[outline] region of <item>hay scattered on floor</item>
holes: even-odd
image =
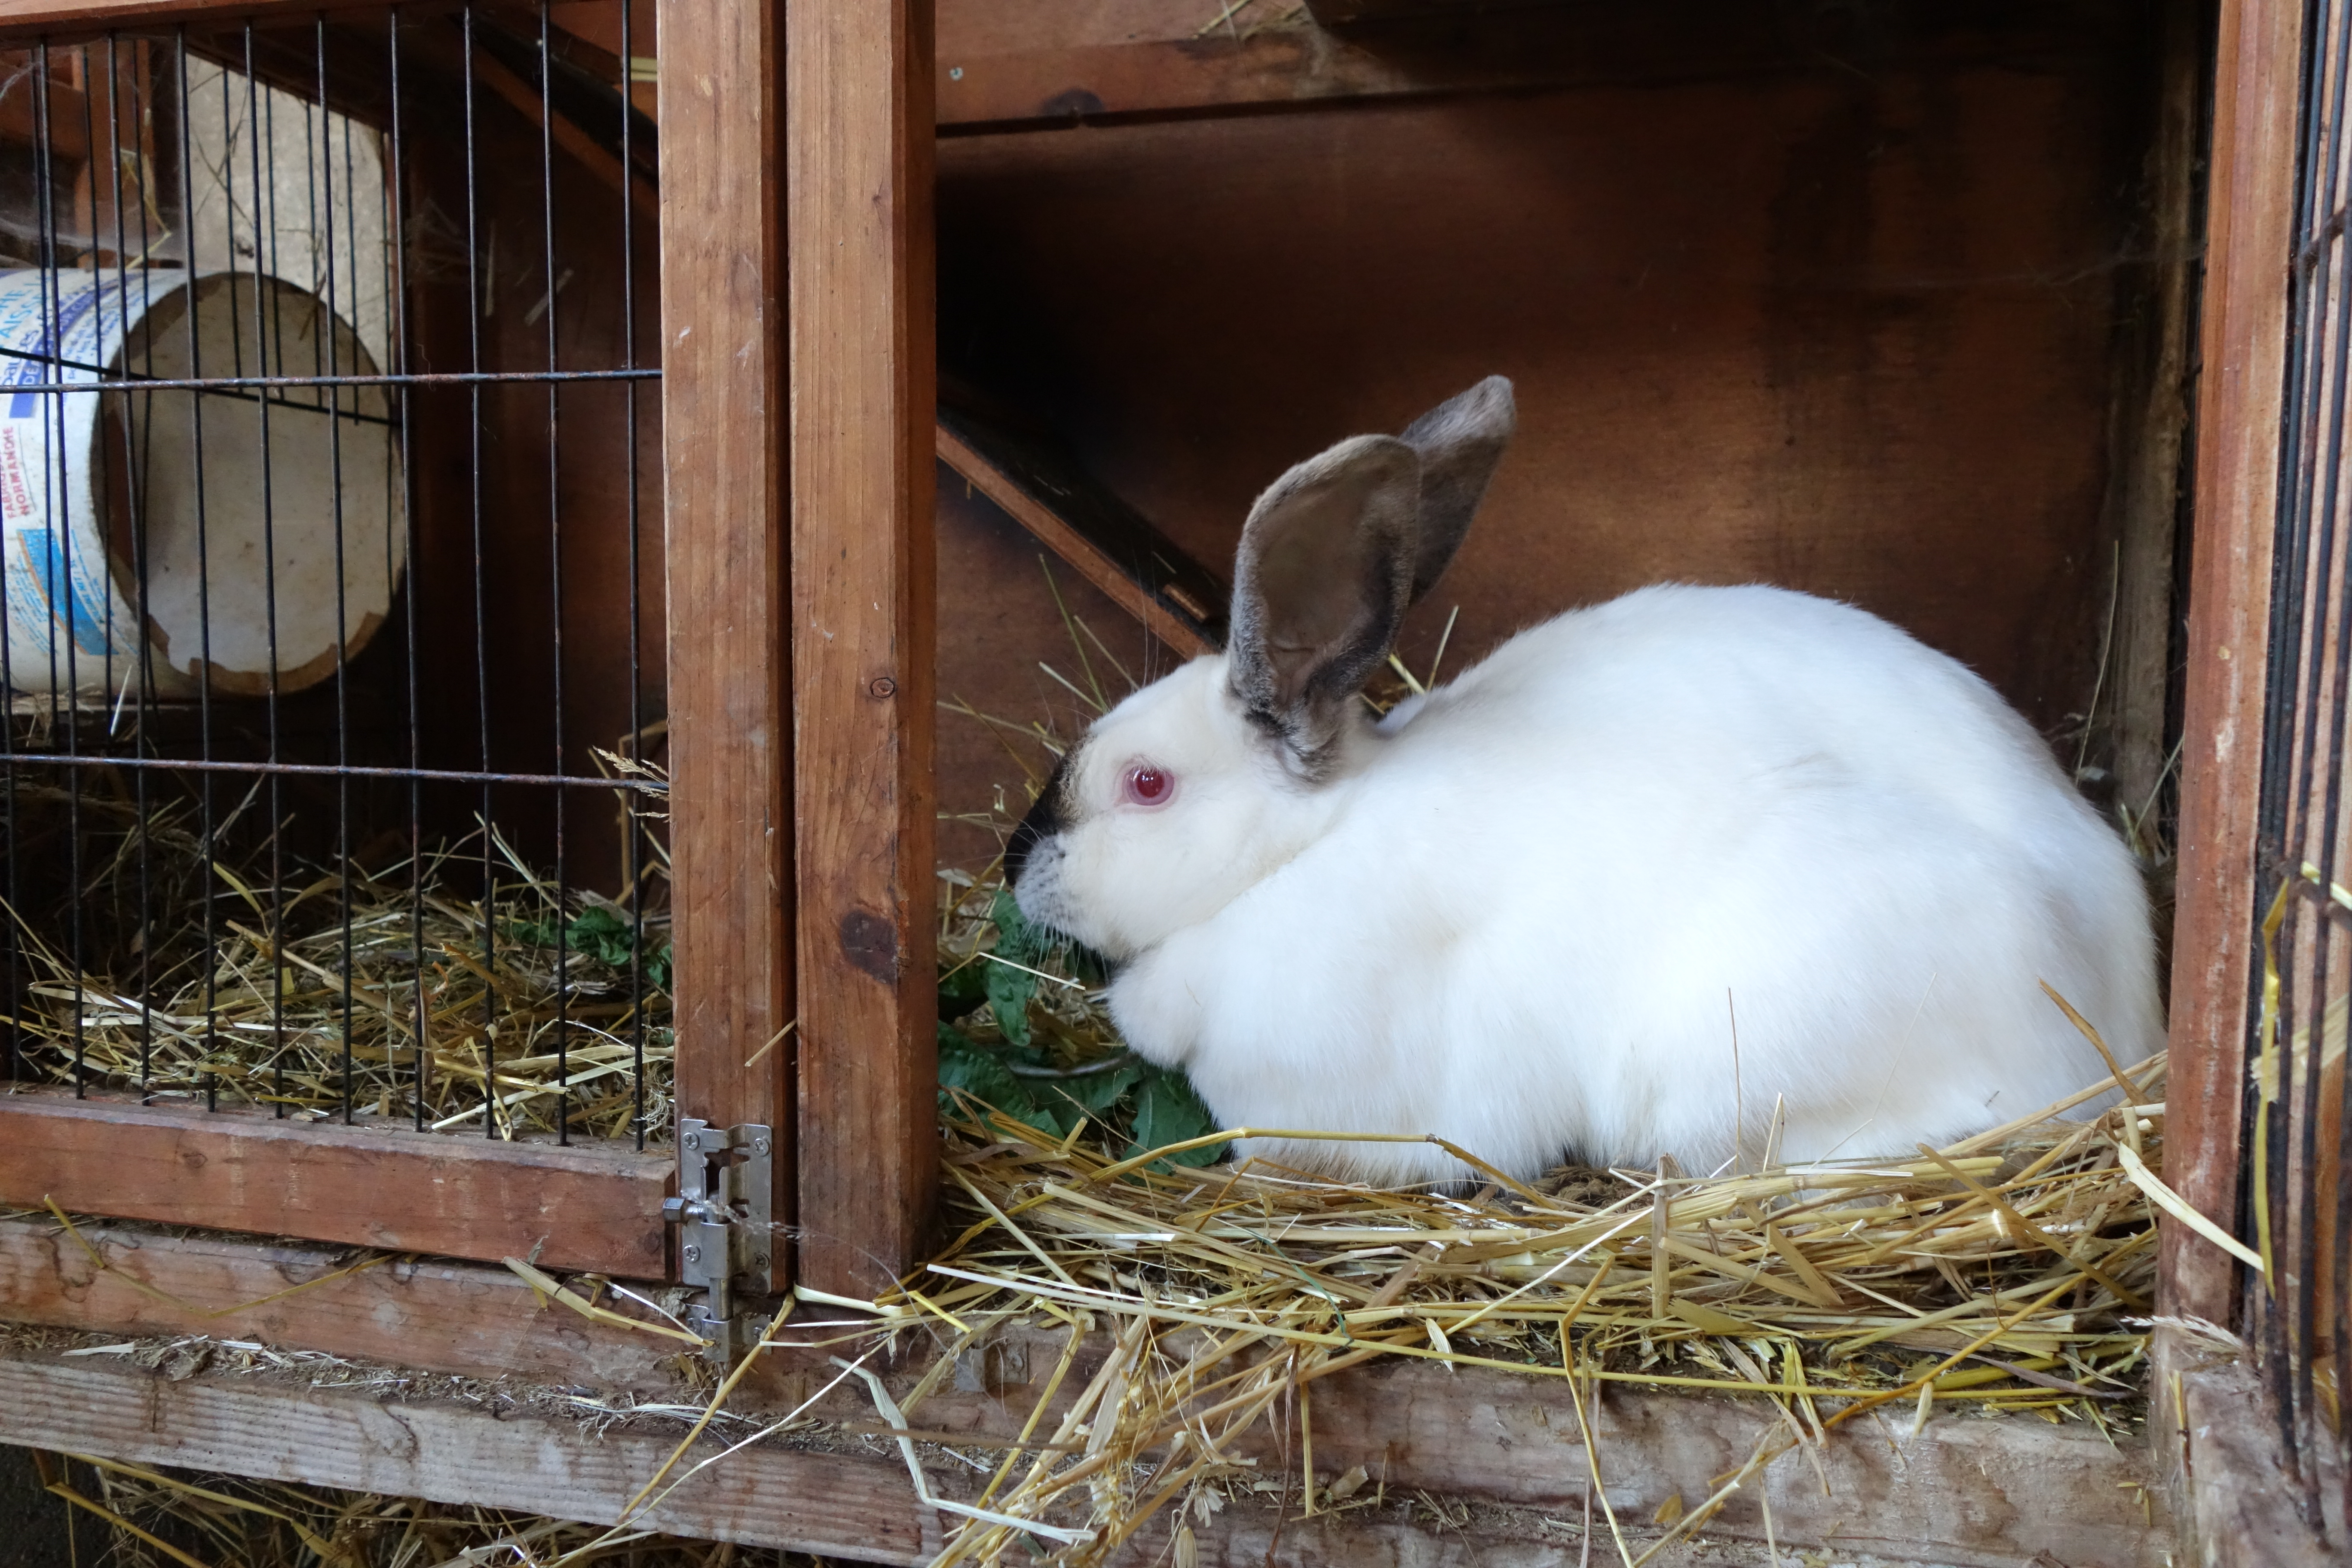
[[[440,1131],[479,1130],[487,1113],[505,1138],[555,1131],[566,1085],[573,1136],[633,1136],[640,1107],[648,1141],[667,1141],[672,1119],[668,915],[657,876],[639,928],[629,908],[577,889],[562,900],[493,827],[411,858],[351,865],[348,922],[341,874],[318,868],[274,890],[261,867],[205,860],[187,801],[152,805],[142,823],[132,803],[86,791],[74,802],[85,839],[85,905],[154,911],[139,940],[89,941],[77,966],[60,920],[16,919],[17,940],[34,973],[18,1018],[32,1067],[57,1081],[143,1093],[159,1103],[210,1099],[273,1107],[316,1119],[341,1113],[415,1121]],[[64,792],[18,780],[12,795],[22,824],[63,805]],[[207,902],[213,921],[210,962],[203,937]]]
[[[1567,1170],[1531,1188],[1499,1178],[1467,1198],[1329,1184],[1264,1165],[1191,1170],[1126,1157],[971,1104],[948,1125],[943,1181],[961,1234],[883,1308],[932,1319],[950,1345],[927,1382],[935,1383],[978,1329],[1014,1314],[1102,1328],[1116,1340],[1109,1360],[1056,1419],[1046,1415],[1070,1363],[1049,1376],[1030,1426],[1063,1450],[1008,1460],[976,1503],[1050,1534],[966,1516],[938,1567],[1020,1560],[1031,1548],[1073,1564],[1094,1564],[1164,1508],[1208,1508],[1202,1494],[1259,1471],[1235,1459],[1233,1443],[1304,1383],[1380,1357],[1425,1359],[1566,1378],[1578,1397],[1601,1381],[1772,1399],[1790,1416],[1720,1494],[1694,1505],[1677,1533],[1697,1528],[1741,1480],[1864,1410],[1892,1405],[1922,1422],[1936,1406],[2133,1427],[2156,1265],[2153,1212],[2122,1151],[2151,1169],[2160,1163],[2162,1057],[2126,1068],[2129,1104],[2080,1123],[2035,1117],[1915,1160],[1813,1165],[1706,1176]],[[1299,1489],[1312,1509],[1318,1479],[1307,1467]],[[2117,1087],[2093,1085],[2063,1110]]]

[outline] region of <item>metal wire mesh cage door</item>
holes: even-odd
[[[2352,976],[2352,804],[2346,795],[2347,713],[2352,713],[2352,488],[2345,430],[2352,345],[2352,258],[2343,237],[2352,163],[2344,121],[2352,82],[2352,8],[2332,0],[2306,11],[2287,345],[2255,866],[2260,963],[2250,1027],[2241,1187],[2263,1266],[2246,1274],[2245,1321],[2260,1363],[2282,1448],[2306,1524],[2322,1527],[2324,1475],[2343,1476],[2348,1426],[2340,1393],[2341,1358],[2351,1331],[2352,1184],[2347,1184],[2345,1041],[2347,985]]]
[[[9,707],[0,757],[0,1050],[19,1110],[63,1094],[88,1107],[194,1112],[228,1137],[262,1121],[362,1135],[431,1131],[507,1149],[602,1149],[628,1156],[669,1139],[671,1033],[654,126],[632,94],[637,8],[618,0],[576,29],[541,6],[204,17],[26,47],[0,58],[0,508],[5,529],[0,666]],[[663,1271],[656,1191],[625,1246],[633,1272]]]

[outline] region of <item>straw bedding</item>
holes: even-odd
[[[57,838],[79,831],[85,885],[66,894],[79,902],[81,962],[76,964],[62,909],[13,911],[34,970],[20,1013],[35,1068],[61,1081],[144,1092],[160,1103],[210,1098],[278,1107],[310,1118],[341,1113],[415,1120],[436,1131],[481,1130],[486,1112],[506,1138],[554,1131],[564,1082],[574,1137],[633,1134],[641,1065],[649,1142],[668,1136],[671,1043],[667,902],[657,880],[640,926],[613,900],[574,890],[564,900],[491,826],[413,858],[351,859],[349,911],[334,868],[311,867],[274,888],[261,853],[230,854],[252,799],[215,826],[210,859],[194,828],[193,802],[171,799],[140,815],[129,798],[87,790],[69,805],[63,791],[18,779],[8,796],[24,859],[63,858]]]
[[[787,1303],[769,1338],[843,1360],[818,1410],[908,1427],[969,1347],[1011,1324],[1069,1329],[1019,1434],[1034,1448],[977,1450],[991,1472],[977,1492],[930,1484],[946,1456],[899,1445],[919,1488],[942,1501],[954,1532],[936,1563],[1102,1563],[1148,1521],[1171,1513],[1180,1539],[1234,1498],[1278,1487],[1286,1508],[1311,1513],[1380,1505],[1379,1480],[1318,1469],[1297,1394],[1322,1376],[1384,1358],[1432,1360],[1564,1381],[1580,1415],[1606,1383],[1770,1400],[1786,1416],[1715,1493],[1657,1522],[1601,1518],[1597,1551],[1634,1565],[1700,1529],[1733,1489],[1873,1409],[1903,1425],[1945,1411],[2092,1423],[2120,1437],[2137,1428],[2156,1237],[2144,1173],[2161,1163],[2163,1059],[2159,1057],[2121,1070],[2132,1102],[2081,1122],[2032,1121],[1911,1160],[1695,1175],[1564,1170],[1527,1187],[1498,1179],[1465,1195],[1328,1184],[1265,1167],[1185,1166],[1087,1123],[1056,1134],[954,1095],[943,1125],[943,1200],[955,1230],[933,1259],[879,1301]],[[506,1561],[572,1568],[642,1542],[660,1568],[717,1568],[685,1544],[492,1513],[271,1487],[239,1491],[359,1550],[354,1564]],[[167,1512],[213,1527],[229,1507],[170,1477],[117,1477],[100,1501],[131,1521]],[[734,1378],[693,1401],[727,1427],[821,1442],[827,1428],[804,1415],[733,1410]],[[1294,1462],[1276,1478],[1239,1440],[1276,1422],[1292,1429]],[[329,1562],[283,1524],[284,1554],[219,1558],[263,1564]],[[646,1479],[654,1499],[692,1471],[683,1441],[673,1471]],[[1072,1373],[1087,1340],[1110,1353],[1083,1379]],[[897,1396],[861,1373],[895,1359]]]
[[[1791,1417],[1726,1488],[1865,1410],[1888,1405],[1921,1421],[1935,1405],[2133,1427],[2155,1267],[2149,1202],[2118,1151],[2129,1147],[2147,1167],[2160,1158],[2162,1058],[2126,1069],[2132,1104],[2087,1121],[2019,1125],[1912,1160],[1694,1176],[1650,1172],[1562,1172],[1532,1187],[1497,1179],[1468,1198],[1328,1184],[1268,1169],[1182,1169],[1108,1152],[970,1105],[950,1122],[944,1179],[961,1234],[886,1307],[923,1313],[952,1344],[1008,1313],[1095,1323],[1117,1338],[1111,1362],[1040,1436],[1083,1442],[1081,1457],[1006,1465],[982,1501],[992,1511],[1084,1533],[1066,1560],[1092,1563],[1164,1507],[1187,1505],[1255,1470],[1232,1454],[1233,1442],[1304,1382],[1378,1358],[1433,1359],[1566,1379],[1580,1401],[1595,1383],[1623,1383],[1771,1398]],[[940,1563],[1000,1561],[1018,1531],[969,1520]],[[1298,1487],[1310,1510],[1317,1482],[1307,1459]],[[1685,1529],[1703,1523],[1709,1503],[1695,1499]]]

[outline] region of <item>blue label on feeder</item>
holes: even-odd
[[[110,690],[131,678],[135,620],[116,592],[108,563],[93,458],[99,393],[60,390],[65,384],[95,382],[121,343],[125,324],[148,308],[151,275],[17,271],[0,275],[0,389],[47,386],[57,390],[12,392],[0,410],[0,520],[7,547],[0,552],[7,610],[7,685],[21,691]],[[178,284],[180,273],[159,273],[165,292]]]
[[[94,379],[97,331],[77,331],[92,315],[103,296],[102,289],[92,288],[79,293],[65,292],[55,301],[55,333],[47,331],[51,301],[37,294],[30,303],[35,333],[29,347],[16,344],[26,313],[22,302],[12,297],[0,305],[0,342],[11,344],[11,362],[5,384],[17,385]],[[40,400],[38,394],[21,391],[11,395],[6,417],[19,421],[35,417]],[[89,369],[57,363],[79,358]],[[83,353],[60,351],[60,345]]]
[[[16,533],[17,543],[45,598],[45,616],[54,622],[62,617],[70,627],[74,643],[81,653],[104,657],[110,647],[105,630],[90,617],[86,607],[95,596],[88,587],[76,588],[74,565],[58,545],[55,532],[47,529],[23,529]],[[57,614],[62,603],[64,617]]]
[[[154,269],[131,272],[0,270],[0,572],[5,577],[7,685],[16,690],[110,700],[151,681],[152,695],[271,695],[331,678],[384,621],[406,555],[391,397],[382,388],[238,390],[226,395],[153,385],[222,374],[307,377],[327,365],[366,378],[377,369],[352,328],[307,289],[265,274]],[[169,300],[180,307],[169,327],[148,328],[151,310]]]

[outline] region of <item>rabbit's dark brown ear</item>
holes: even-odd
[[[1290,469],[1258,499],[1246,521],[1237,556],[1229,640],[1229,682],[1254,722],[1279,739],[1293,767],[1309,778],[1323,773],[1348,707],[1392,644],[1409,599],[1423,482],[1421,459],[1405,441],[1377,436],[1353,437]]]
[[[1436,582],[1458,549],[1516,426],[1514,387],[1506,377],[1492,375],[1416,419],[1400,437],[1420,457],[1422,475],[1411,599],[1417,602]]]

